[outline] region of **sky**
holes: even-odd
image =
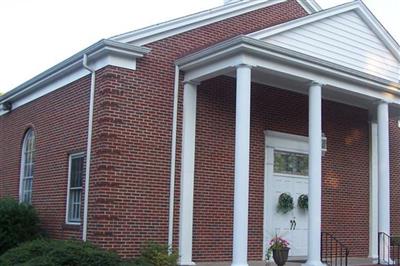
[[[111,0],[21,0],[0,0],[0,92],[5,93],[42,72],[101,39],[110,37],[122,33],[222,5],[224,0]],[[364,0],[365,3],[397,41],[400,42],[400,0]],[[350,0],[316,0],[322,7],[327,8]]]

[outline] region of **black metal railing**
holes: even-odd
[[[378,264],[387,265],[395,265],[399,266],[400,264],[400,237],[396,236],[391,236],[383,232],[379,232],[378,235]]]
[[[333,234],[325,232],[321,232],[321,261],[326,264],[330,266],[347,266],[348,264],[349,249],[334,236]]]

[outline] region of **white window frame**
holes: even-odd
[[[66,210],[65,223],[71,225],[80,225],[81,223],[82,222],[77,222],[69,221],[69,217],[70,199],[70,192],[71,178],[71,174],[72,160],[76,158],[83,158],[85,157],[85,153],[83,152],[81,152],[79,153],[70,154],[69,157],[68,176],[67,194],[66,205]],[[83,194],[83,184],[82,187],[81,189]],[[84,162],[84,167],[86,167],[85,164]],[[83,183],[83,181],[82,179],[82,185]]]
[[[26,147],[28,139],[27,138],[30,133],[32,133],[34,138],[34,146],[33,153],[35,156],[36,147],[35,149],[36,143],[36,136],[35,132],[33,128],[29,128],[25,133],[24,135],[21,153],[20,175],[19,190],[19,202],[22,203],[24,199],[24,193],[25,189],[24,188],[25,172],[25,165],[26,161],[25,154],[27,146]],[[32,184],[31,191],[31,195],[30,202],[25,202],[30,204],[32,203],[33,185],[33,179],[34,175],[33,174],[30,178],[32,181],[31,186]],[[32,161],[33,165],[32,166],[34,169],[34,162],[35,158],[33,158]]]

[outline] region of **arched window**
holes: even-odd
[[[32,199],[32,182],[34,174],[34,170],[35,148],[35,135],[34,130],[30,129],[25,133],[22,149],[21,162],[20,185],[20,202],[31,203]]]

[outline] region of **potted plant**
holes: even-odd
[[[267,253],[267,259],[269,260],[271,256],[271,252],[272,253],[274,261],[278,266],[284,266],[287,261],[290,248],[289,247],[289,242],[281,237],[280,237],[276,235],[270,240],[269,245],[269,247]]]

